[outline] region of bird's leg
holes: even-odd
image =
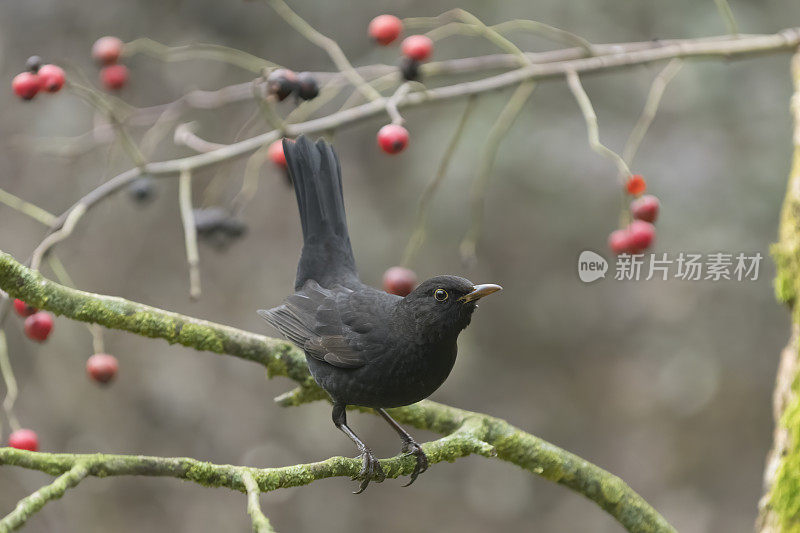
[[[370,481],[381,482],[385,479],[385,474],[382,469],[378,460],[371,451],[347,425],[346,414],[346,406],[343,404],[334,404],[332,414],[333,423],[354,442],[360,451],[363,462],[363,466],[361,472],[353,479],[361,479],[360,489],[353,494],[359,494],[366,489]]]
[[[410,434],[399,424],[382,408],[378,408],[377,411],[389,424],[398,434],[401,438],[403,442],[402,451],[409,455],[414,455],[416,458],[416,465],[411,475],[410,480],[405,486],[409,486],[417,479],[418,475],[427,470],[429,464],[428,459],[420,444],[416,442]]]

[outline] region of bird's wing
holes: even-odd
[[[283,305],[269,310],[260,310],[259,314],[275,327],[288,339],[302,349],[310,356],[337,367],[348,368],[361,367],[383,352],[387,339],[379,334],[376,327],[392,305],[394,297],[373,289],[358,291],[339,286],[329,290],[310,279],[302,289],[286,299]]]

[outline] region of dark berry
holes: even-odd
[[[42,64],[42,57],[35,55],[29,57],[26,61],[26,70],[27,70],[35,74],[37,73]]]
[[[271,72],[267,78],[267,92],[276,96],[279,101],[282,101],[297,89],[297,75],[292,71],[288,69],[278,69]]]
[[[131,182],[128,186],[128,194],[132,200],[140,204],[145,204],[154,199],[156,190],[155,181],[151,176],[142,176]]]
[[[400,59],[400,71],[404,80],[409,81],[419,81],[420,77],[420,63],[418,60],[405,56]]]
[[[302,72],[297,75],[297,93],[298,97],[304,100],[310,100],[319,95],[319,87],[315,77],[310,72]]]

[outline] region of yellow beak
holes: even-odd
[[[481,284],[474,286],[472,291],[461,297],[460,300],[464,302],[471,302],[477,300],[495,292],[503,290],[501,286],[496,284]]]

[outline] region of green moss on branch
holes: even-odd
[[[59,285],[24,267],[7,254],[0,252],[0,289],[37,307],[72,318],[217,353],[232,355],[265,365],[270,376],[287,376],[300,386],[278,400],[284,405],[298,405],[327,397],[310,377],[303,353],[285,342],[118,298],[84,292]],[[455,408],[426,400],[410,406],[388,410],[400,422],[439,433],[445,437],[422,445],[431,463],[454,460],[472,454],[500,458],[582,494],[595,502],[632,532],[670,532],[675,531],[657,512],[619,478],[576,456],[519,429],[498,418]],[[78,464],[85,465],[88,475],[99,477],[126,475],[168,476],[187,480],[206,486],[223,487],[246,492],[243,474],[250,473],[262,492],[303,485],[319,479],[337,476],[355,476],[361,468],[361,460],[336,456],[321,462],[277,468],[256,469],[243,466],[217,465],[188,458],[170,458],[96,454],[88,455],[37,453],[0,447],[0,463],[38,470],[54,475],[63,475]],[[388,478],[411,475],[416,460],[409,456],[398,456],[381,462]]]

